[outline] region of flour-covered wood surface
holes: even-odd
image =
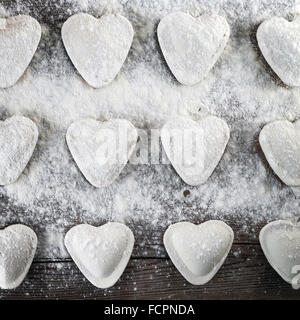
[[[289,0],[221,1],[195,0],[161,1],[136,0],[120,1],[81,0],[49,1],[36,0],[10,1],[1,0],[0,15],[4,17],[21,13],[31,15],[42,24],[42,38],[36,53],[25,74],[12,88],[0,89],[0,115],[3,120],[14,114],[26,116],[35,122],[39,131],[39,139],[31,161],[17,182],[0,188],[0,226],[4,227],[13,223],[22,223],[31,227],[38,236],[37,254],[27,277],[21,286],[12,291],[0,290],[0,298],[42,299],[70,298],[127,299],[131,298],[192,299],[275,298],[299,298],[300,294],[283,281],[268,264],[258,243],[258,233],[265,223],[280,218],[298,219],[299,213],[299,201],[290,188],[280,181],[269,166],[258,143],[260,129],[268,122],[281,119],[292,121],[300,118],[300,89],[286,87],[268,66],[259,51],[255,34],[261,21],[276,15],[289,18],[293,2]],[[171,166],[154,162],[150,164],[128,164],[119,177],[111,186],[98,189],[88,183],[78,169],[67,147],[65,135],[70,123],[83,118],[105,119],[122,118],[129,120],[139,129],[159,129],[168,121],[180,116],[188,116],[204,103],[209,113],[224,119],[230,127],[231,136],[223,157],[211,177],[200,187],[190,187],[182,181]],[[72,65],[61,40],[61,27],[68,17],[77,12],[87,12],[98,17],[105,13],[118,12],[132,23],[135,34],[128,56],[117,77],[107,87],[95,89],[87,85]],[[159,47],[156,31],[159,21],[168,14],[177,10],[187,11],[194,15],[205,13],[216,13],[226,18],[230,27],[230,37],[223,53],[206,78],[193,87],[182,86],[171,73]],[[83,276],[67,254],[63,242],[66,232],[78,223],[87,223],[97,226],[108,221],[123,222],[131,228],[136,239],[132,259],[120,280],[114,287],[104,290],[96,289]],[[221,269],[206,286],[193,286],[185,281],[169,260],[162,243],[163,233],[170,224],[184,220],[199,223],[212,218],[223,220],[232,227],[235,237],[233,248]]]

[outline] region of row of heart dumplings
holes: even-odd
[[[122,275],[130,259],[134,245],[134,236],[132,232],[126,225],[115,222],[109,222],[99,227],[95,227],[87,224],[76,225],[67,232],[64,243],[70,255],[84,276],[95,286],[103,289],[113,286]],[[165,232],[163,240],[165,248],[172,262],[185,279],[193,285],[204,285],[213,278],[223,264],[232,246],[234,235],[233,230],[225,223],[219,220],[211,220],[198,225],[188,222],[181,222],[171,225]],[[283,279],[292,285],[294,289],[300,289],[300,278],[298,273],[300,269],[300,226],[289,221],[279,220],[267,224],[261,231],[259,237],[261,246],[268,261]],[[20,285],[24,279],[32,263],[37,247],[37,236],[32,229],[24,225],[16,224],[8,227],[0,232],[0,249],[1,253],[0,268],[0,288],[5,289],[13,289]]]
[[[133,41],[134,31],[130,21],[118,14],[105,15],[98,19],[86,13],[79,13],[69,17],[62,27],[62,39],[66,50],[74,66],[89,85],[96,88],[102,87],[110,83],[116,76],[120,70],[127,56]],[[218,15],[202,15],[196,18],[187,13],[181,12],[174,12],[163,18],[160,22],[157,29],[158,40],[164,57],[172,73],[179,82],[184,85],[195,85],[204,79],[220,57],[229,39],[230,29],[226,19]],[[0,87],[5,88],[15,84],[27,68],[38,46],[41,36],[41,28],[39,24],[33,17],[23,15],[0,19],[0,50],[1,54],[0,65]],[[274,17],[262,22],[257,31],[257,40],[261,51],[267,62],[284,83],[290,86],[300,86],[300,47],[296,45],[300,28],[300,20],[297,16],[292,23],[280,17]]]
[[[66,133],[66,141],[74,160],[84,176],[92,185],[99,188],[108,186],[116,180],[132,155],[138,148],[138,131],[129,121],[122,119],[114,119],[103,122],[92,119],[81,119],[71,124]],[[214,116],[206,116],[196,121],[183,117],[167,121],[160,131],[160,137],[164,151],[174,168],[185,183],[195,186],[205,183],[215,169],[224,153],[230,137],[230,129],[224,120]],[[271,167],[281,180],[295,191],[300,190],[300,154],[299,150],[300,120],[293,123],[286,120],[278,120],[265,125],[260,134],[259,139],[263,151]],[[16,182],[28,163],[34,151],[38,138],[38,130],[36,124],[28,118],[21,116],[14,116],[5,120],[0,127],[0,157],[1,161],[0,172],[0,185],[6,185]]]

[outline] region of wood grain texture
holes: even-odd
[[[207,284],[203,286],[194,286],[188,283],[178,272],[169,259],[162,258],[151,259],[139,258],[131,259],[121,279],[111,288],[103,290],[96,288],[87,281],[72,261],[65,261],[52,263],[46,261],[34,262],[26,279],[21,286],[14,290],[7,291],[1,290],[0,295],[1,299],[164,299],[191,299],[195,300],[202,299],[300,299],[300,292],[292,289],[290,285],[284,282],[268,264],[259,245],[235,245],[234,245],[224,265],[213,279]]]

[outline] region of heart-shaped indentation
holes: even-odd
[[[173,74],[179,82],[185,85],[195,85],[207,76],[209,72],[219,58],[225,47],[229,37],[230,29],[226,19],[217,15],[205,15],[195,18],[188,14],[183,12],[176,12],[168,15],[161,20],[158,26],[157,33],[160,46],[165,59],[169,67]]]
[[[180,118],[167,122],[163,127],[161,131],[161,138],[162,144],[167,155],[173,166],[182,179],[189,185],[196,186],[205,182],[210,176],[219,162],[224,152],[230,136],[230,131],[225,121],[219,118],[213,116],[209,116],[197,121],[186,118]]]
[[[13,289],[20,285],[24,279],[31,265],[36,251],[37,243],[37,237],[33,230],[26,226],[19,224],[15,225],[12,225],[0,231],[0,287],[4,289]]]
[[[25,117],[19,116],[14,116],[0,123],[0,185],[5,185],[13,183],[17,180],[25,168],[29,161],[35,148],[38,138],[38,129],[34,122]]]
[[[234,237],[232,229],[224,222],[216,220],[211,220],[204,223],[197,225],[187,222],[182,222],[171,225],[164,234],[164,245],[173,263],[186,280],[195,285],[201,285],[206,283],[212,279],[224,262],[231,248]]]
[[[32,17],[25,15],[16,16],[0,19],[0,88],[6,88],[14,85],[23,74],[31,61],[39,43],[41,36],[41,28],[38,22]]]
[[[102,187],[110,185],[119,175],[125,166],[135,148],[138,136],[136,128],[128,121],[123,119],[115,119],[104,122],[100,122],[92,119],[84,119],[75,122],[69,127],[66,135],[67,143],[71,153],[79,168],[87,180],[95,187]]]
[[[122,16],[117,14],[105,15],[98,19],[86,13],[80,13],[72,16],[63,24],[62,31],[62,39],[67,52],[73,64],[88,84],[96,88],[104,86],[108,84],[114,79],[121,68],[127,56],[132,43],[134,31],[130,22]]]
[[[270,264],[285,281],[296,286],[300,284],[299,280],[297,280],[297,273],[300,272],[300,223],[293,223],[289,221],[279,220],[270,223],[263,227],[259,236],[260,244],[267,259]]]
[[[259,141],[267,160],[274,171],[284,183],[290,186],[300,186],[300,119],[294,123],[292,123],[286,120],[281,120],[272,122],[264,126],[259,136]]]
[[[290,22],[280,17],[274,17],[263,22],[259,27],[257,31],[257,39],[259,47],[266,61],[283,82],[290,86],[300,86],[300,17],[298,17],[294,20]]]
[[[69,230],[65,237],[65,245],[72,258],[86,278],[94,285],[99,288],[107,288],[113,286],[121,276],[129,261],[132,251],[134,243],[134,237],[132,232],[128,227],[123,224],[114,222],[110,222],[99,227],[94,227],[90,225],[84,224],[76,226]]]

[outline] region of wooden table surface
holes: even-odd
[[[244,232],[243,224],[247,222],[248,228],[252,221],[245,222],[235,221],[232,217],[224,221],[231,226],[235,233],[235,241],[227,259],[222,267],[213,279],[208,284],[201,286],[194,286],[185,281],[173,265],[166,253],[162,241],[164,230],[162,229],[145,231],[141,226],[132,224],[128,226],[133,230],[136,240],[133,255],[121,279],[111,288],[105,290],[97,289],[87,281],[71,259],[53,260],[35,259],[25,280],[16,290],[0,290],[0,299],[81,299],[85,298],[96,299],[300,299],[300,291],[293,290],[291,286],[283,281],[279,276],[270,266],[265,258],[258,241],[258,234],[263,225],[253,225],[251,234]],[[31,14],[41,22],[54,25],[59,30],[58,23],[64,21],[69,14],[60,9],[59,14],[55,15],[56,6],[49,1],[37,0],[33,6]],[[0,1],[8,7],[12,7],[17,1]],[[199,223],[208,219],[210,217],[201,217],[201,220],[194,218],[194,222]],[[1,209],[5,209],[5,204],[8,200],[3,198],[0,205]]]

